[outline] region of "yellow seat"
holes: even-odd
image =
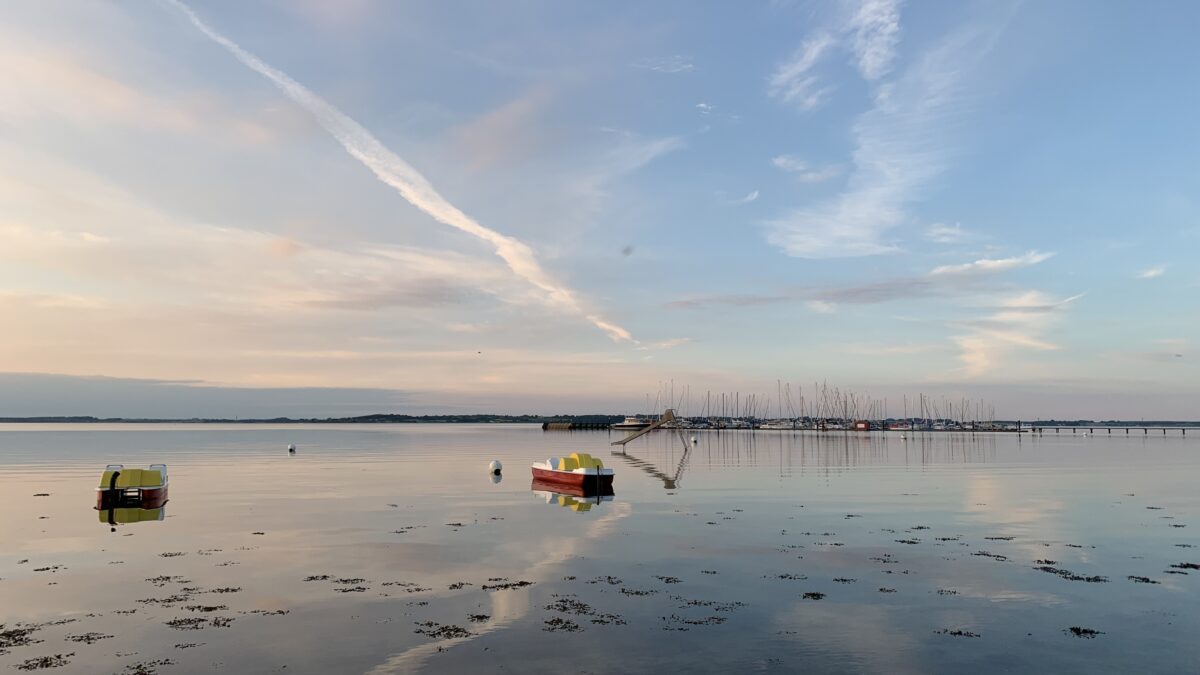
[[[163,485],[163,477],[161,471],[144,469],[121,469],[117,479],[116,488],[127,488],[158,487]],[[105,489],[109,488],[114,471],[107,470],[102,473],[99,487]]]
[[[577,464],[579,468],[596,469],[604,468],[601,461],[587,453],[577,453],[572,453],[571,457]]]
[[[581,466],[575,453],[572,455],[567,457],[563,457],[559,470],[566,471],[573,471]]]
[[[117,488],[124,488],[141,487],[142,475],[143,470],[139,469],[124,469],[119,472],[116,485]]]

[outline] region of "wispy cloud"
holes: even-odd
[[[962,264],[941,266],[921,275],[891,278],[874,282],[822,288],[801,288],[773,294],[729,294],[681,299],[668,303],[669,308],[700,308],[708,306],[752,306],[802,301],[811,311],[830,312],[839,304],[865,305],[904,300],[914,300],[934,296],[960,295],[979,292],[984,281],[997,274],[1038,264],[1050,258],[1054,254],[1031,251],[1022,255],[999,259],[982,259]],[[1034,312],[1035,308],[1027,307],[1023,311]]]
[[[876,80],[887,74],[891,67],[900,36],[900,0],[863,0],[859,2],[846,3],[852,8],[852,14],[846,25],[846,31],[851,35],[851,43],[857,67],[862,76],[868,80]]]
[[[706,103],[702,102],[696,104],[695,107],[701,115],[709,115],[713,111],[714,107],[713,105]]]
[[[975,67],[989,51],[999,31],[998,21],[963,26],[915,61],[902,75],[878,88],[873,107],[857,119],[852,130],[854,139],[853,170],[844,191],[827,201],[792,211],[766,223],[768,241],[794,257],[821,258],[873,255],[897,251],[897,246],[886,238],[889,230],[908,221],[906,206],[920,197],[930,182],[947,168],[952,155],[952,144],[946,136],[972,106],[971,78]]]
[[[960,224],[948,225],[941,223],[936,223],[926,228],[925,235],[927,239],[936,243],[949,244],[960,243],[970,238],[970,233],[963,229]]]
[[[963,363],[962,374],[968,378],[981,376],[993,371],[1001,364],[1008,353],[1020,349],[1040,351],[1060,350],[1060,346],[1047,340],[1044,335],[1055,320],[1073,303],[1083,297],[1083,293],[1060,300],[1052,300],[1040,291],[1028,291],[1021,294],[1003,299],[992,313],[982,318],[958,323],[963,327],[969,328],[971,332],[951,338],[960,349],[959,360]]]
[[[674,74],[688,72],[695,69],[694,64],[687,58],[681,55],[670,55],[672,56],[648,58],[640,60],[632,64],[636,68],[667,74]]]
[[[999,259],[980,259],[972,262],[954,265],[939,266],[930,272],[928,276],[959,275],[979,273],[994,273],[1037,264],[1050,258],[1054,254],[1035,251],[1030,251],[1022,255]]]
[[[759,190],[754,190],[740,198],[732,200],[728,203],[738,205],[751,203],[755,201],[759,198],[760,194]]]
[[[872,82],[880,79],[891,70],[900,36],[900,0],[850,0],[842,3],[838,19],[809,35],[788,59],[779,64],[768,80],[768,92],[770,96],[806,112],[816,109],[828,101],[834,89],[833,85],[827,85],[815,71],[818,64],[831,53],[838,50],[849,51],[856,68],[865,80]]]
[[[843,172],[843,167],[836,165],[832,165],[821,167],[812,167],[803,160],[793,155],[782,154],[772,158],[771,164],[780,170],[794,175],[797,180],[804,183],[814,183],[826,181],[839,175]]]
[[[1141,279],[1149,279],[1161,277],[1166,273],[1166,265],[1161,265],[1149,268],[1140,272],[1137,277]]]
[[[810,72],[826,52],[838,42],[829,33],[820,33],[805,40],[787,61],[779,65],[768,81],[768,94],[784,102],[796,105],[801,111],[809,111],[818,107],[826,101],[832,91],[831,87],[821,85],[820,79]]]
[[[550,303],[585,318],[615,341],[633,341],[631,334],[625,329],[584,308],[572,290],[553,279],[538,263],[531,248],[523,242],[482,225],[449,202],[414,168],[385,146],[353,119],[282,72],[272,67],[207,25],[189,8],[178,0],[167,0],[185,14],[194,26],[249,68],[267,78],[296,103],[310,112],[325,129],[339,141],[347,152],[368,167],[381,181],[397,190],[408,202],[439,222],[467,233],[493,246],[496,253],[516,275],[543,291]]]

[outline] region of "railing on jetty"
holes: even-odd
[[[542,427],[543,431],[561,431],[584,430],[609,430],[611,425],[605,422],[543,422]]]
[[[1129,435],[1131,430],[1142,430],[1144,435],[1148,435],[1150,430],[1161,431],[1164,436],[1170,431],[1178,430],[1184,437],[1189,428],[1195,430],[1199,427],[1175,426],[1135,426],[1127,425],[1113,426],[1099,425],[1077,426],[1043,426],[1036,426],[1029,427],[1033,434],[1044,434],[1048,429],[1053,429],[1056,434],[1068,429],[1074,434],[1082,430],[1094,435],[1097,429],[1102,430],[1111,435],[1114,429],[1119,431],[1123,430],[1125,434]]]

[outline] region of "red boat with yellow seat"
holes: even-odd
[[[545,484],[582,489],[590,492],[594,491],[611,490],[614,476],[613,470],[604,467],[601,461],[587,453],[577,452],[565,457],[551,457],[545,462],[535,462],[531,468],[534,479]]]

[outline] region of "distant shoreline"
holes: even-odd
[[[615,424],[625,419],[623,415],[590,414],[584,415],[551,415],[450,414],[436,415],[374,414],[350,417],[304,418],[279,417],[273,418],[134,418],[124,417],[64,416],[0,417],[0,424],[232,424],[258,425],[281,424],[537,424],[560,422],[570,422],[582,424]],[[1107,428],[1200,428],[1200,421],[1158,420],[1019,420],[1026,427],[1035,426],[1039,428],[1081,428],[1086,427]],[[1018,420],[996,420],[997,424],[1017,424]],[[890,419],[886,422],[903,422],[903,419]]]
[[[288,417],[264,418],[145,418],[75,416],[0,417],[0,424],[23,423],[58,424],[179,424],[183,423],[198,424],[378,424],[399,423],[478,424],[519,423],[540,424],[548,422],[601,423],[610,424],[623,421],[624,415],[559,415],[555,416],[482,414],[460,415],[419,415],[376,414],[363,416],[332,418],[292,418]]]

